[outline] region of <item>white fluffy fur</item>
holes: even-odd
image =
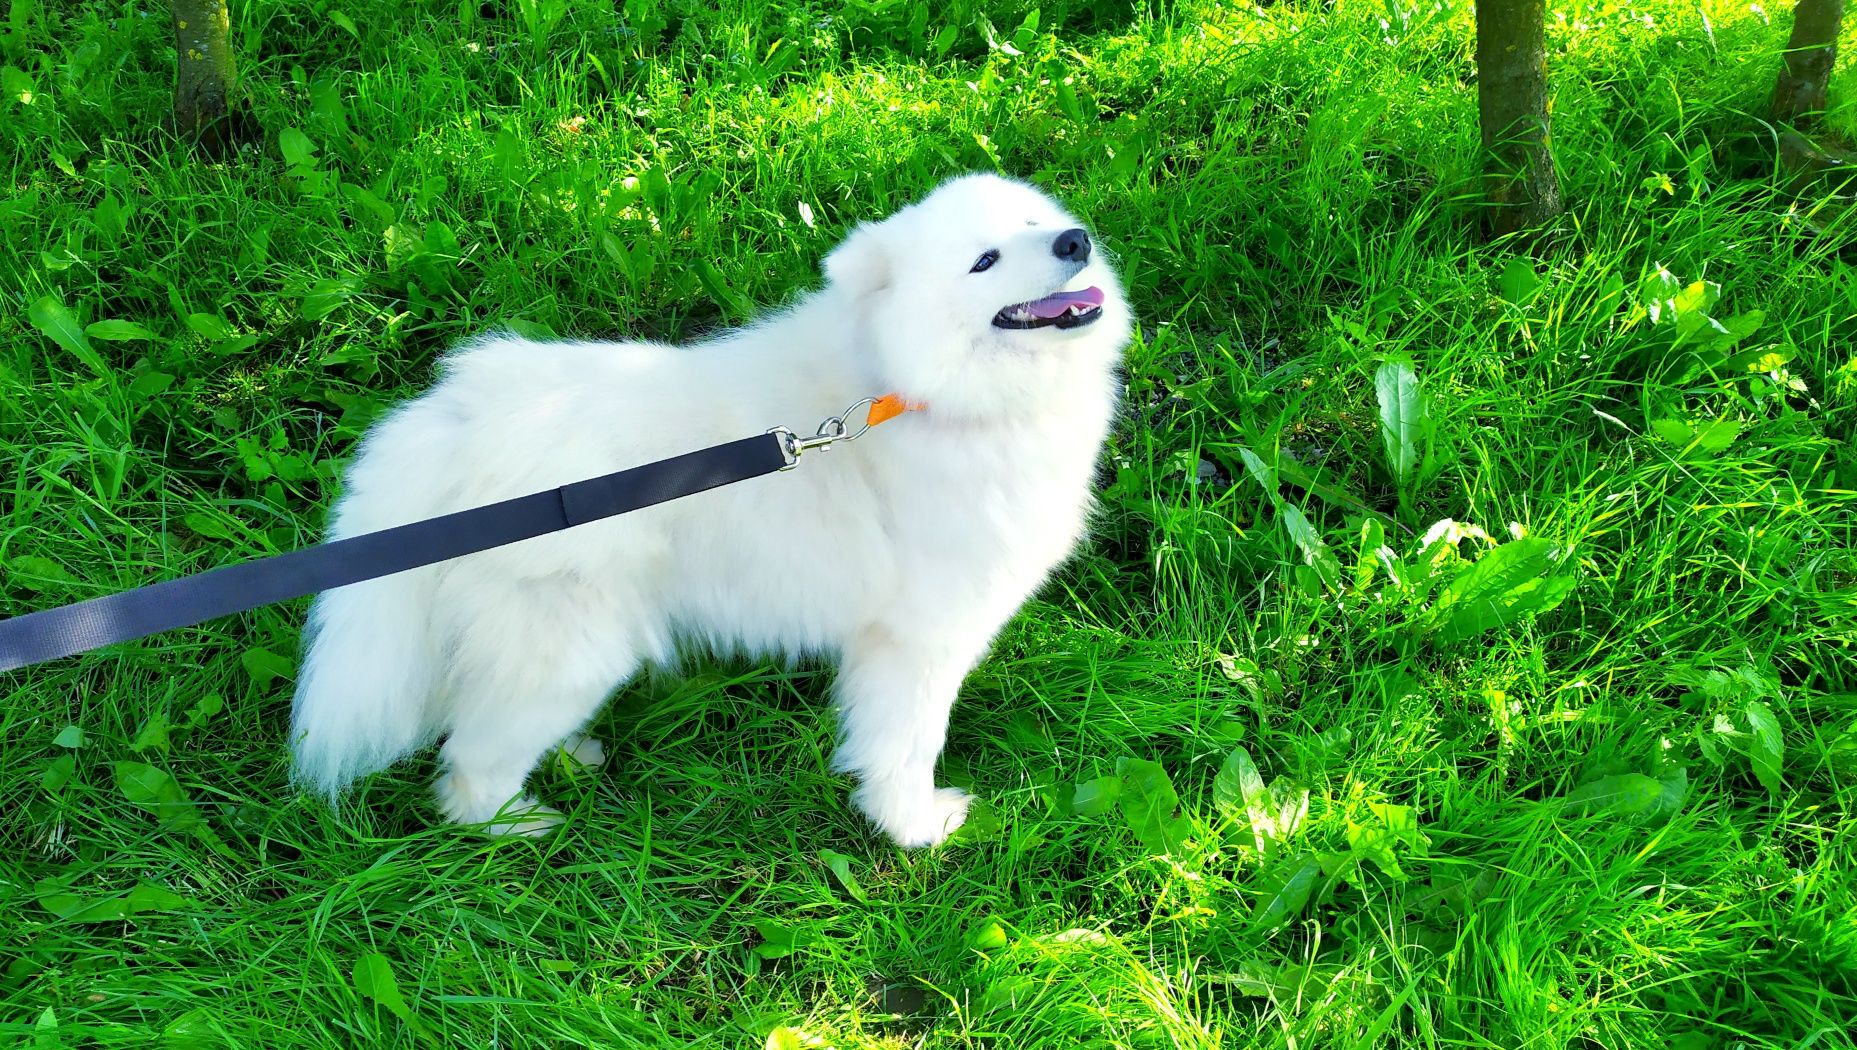
[[[438,802],[449,819],[522,834],[545,830],[558,816],[522,793],[527,774],[557,744],[598,761],[599,745],[573,735],[644,662],[667,662],[681,639],[732,652],[837,658],[838,768],[856,775],[855,805],[902,846],[937,844],[965,819],[968,796],[934,784],[933,773],[959,686],[1006,620],[1074,547],[1085,529],[1092,473],[1115,403],[1114,367],[1133,323],[1118,282],[1098,251],[1082,270],[1052,253],[1055,235],[1079,224],[1046,195],[1025,184],[984,174],[959,178],[881,223],[861,225],[825,260],[826,287],[762,322],[691,347],[486,338],[447,357],[437,386],[394,412],[368,435],[350,469],[329,535],[337,539],[520,495],[787,425],[802,434],[856,399],[896,391],[929,407],[892,420],[853,443],[806,455],[799,468],[440,565],[326,592],[315,601],[293,720],[298,781],[335,798],[354,780],[443,737]],[[1094,284],[1107,294],[1103,317],[1085,328],[1008,330],[990,324],[1002,306]],[[968,272],[988,248],[1001,253],[991,270]]]

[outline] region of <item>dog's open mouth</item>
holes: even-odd
[[[998,311],[992,321],[994,327],[1019,330],[1053,327],[1064,329],[1080,327],[1094,322],[1101,316],[1105,295],[1099,288],[1093,286],[1080,290],[1059,292],[1039,299],[1007,306]]]

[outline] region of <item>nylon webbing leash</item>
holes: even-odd
[[[801,438],[783,426],[756,436],[489,505],[207,571],[0,621],[0,673],[175,629],[278,602],[461,557],[792,468],[804,452],[862,436],[873,425],[920,406],[888,395],[865,399],[821,424],[813,438]],[[866,405],[870,410],[862,427],[851,431],[844,418]]]

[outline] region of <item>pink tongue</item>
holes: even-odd
[[[1054,318],[1063,314],[1074,305],[1086,309],[1101,306],[1105,300],[1105,295],[1100,289],[1093,286],[1082,290],[1062,292],[1037,300],[1023,304],[1025,309],[1035,316],[1042,319]]]

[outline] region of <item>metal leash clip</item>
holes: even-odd
[[[829,417],[819,425],[814,436],[804,439],[782,425],[771,428],[766,433],[776,435],[786,462],[779,470],[790,470],[797,466],[802,454],[810,450],[828,448],[836,442],[856,440],[872,428],[867,417],[854,431],[846,421],[859,410],[876,404],[877,398],[866,397],[848,407],[838,415]]]

